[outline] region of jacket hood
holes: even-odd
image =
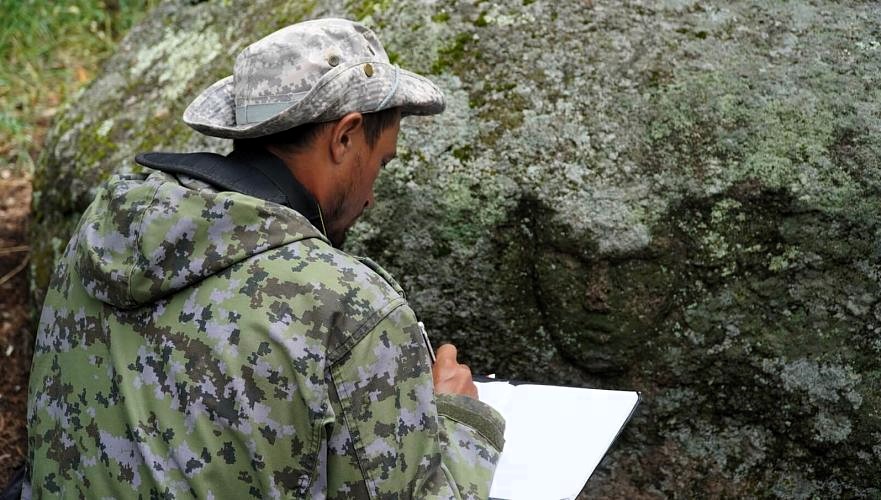
[[[304,216],[287,207],[235,192],[219,192],[209,189],[192,189],[180,184],[174,176],[161,172],[148,175],[114,175],[99,191],[84,215],[71,246],[77,271],[88,295],[118,308],[132,308],[147,304],[196,283],[254,255],[292,242],[308,238],[326,239]]]

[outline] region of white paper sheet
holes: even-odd
[[[576,497],[613,442],[640,399],[637,392],[601,390],[527,384],[515,385],[500,381],[496,382],[476,382],[480,399],[499,411],[506,420],[505,447],[496,470],[489,497],[510,500],[558,500]]]

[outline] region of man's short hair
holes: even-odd
[[[233,148],[237,150],[264,149],[270,145],[282,148],[289,153],[296,153],[308,148],[321,133],[336,121],[320,123],[307,123],[288,130],[265,136],[249,139],[237,139],[233,141]],[[376,112],[363,114],[363,125],[366,142],[370,148],[374,148],[383,132],[394,124],[397,116],[397,108],[391,108]]]

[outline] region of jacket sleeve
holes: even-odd
[[[403,303],[384,313],[381,320],[330,368],[338,410],[344,418],[336,420],[347,427],[358,468],[327,472],[329,483],[350,482],[353,478],[334,478],[334,473],[351,474],[358,470],[370,496],[376,498],[487,498],[496,463],[503,446],[504,421],[500,415],[486,404],[464,396],[434,395],[429,355],[412,310]]]

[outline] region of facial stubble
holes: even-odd
[[[358,184],[363,174],[363,164],[360,154],[356,159],[356,166],[354,176],[349,179],[348,182],[340,186],[323,215],[327,226],[327,236],[331,243],[335,248],[342,249],[347,236],[347,232],[360,216],[361,212],[356,216],[350,220],[343,219],[347,211],[348,204],[355,202],[355,196]]]

